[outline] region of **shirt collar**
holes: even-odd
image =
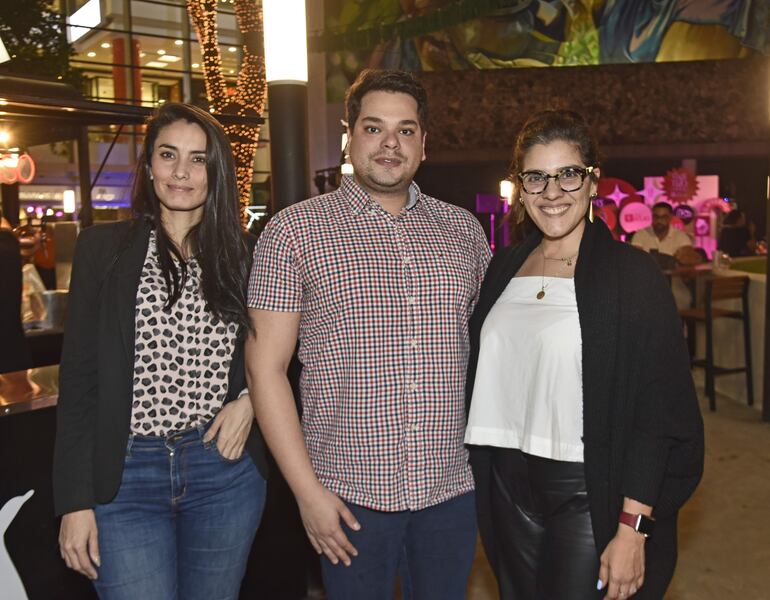
[[[358,214],[374,202],[369,194],[356,182],[354,177],[346,174],[342,179],[340,190],[351,206],[354,213]],[[405,210],[411,210],[419,202],[422,197],[422,193],[418,185],[412,180],[408,191],[409,197],[405,206]]]

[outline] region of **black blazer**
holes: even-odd
[[[698,485],[703,469],[703,425],[692,380],[682,328],[668,283],[650,256],[640,250],[614,240],[601,219],[591,225],[587,220],[574,276],[582,341],[584,442],[585,475],[594,534],[599,554],[614,536],[624,495],[653,506],[657,521],[655,533],[646,543],[646,581],[636,598],[662,598],[676,561],[676,513]],[[479,350],[480,332],[486,316],[512,278],[543,237],[536,231],[520,244],[498,253],[490,263],[470,325],[471,350],[466,388],[466,409],[470,408]],[[476,481],[480,532],[492,566],[496,564],[495,538],[489,500],[491,447],[471,447],[471,463]]]
[[[142,269],[148,246],[151,227],[148,221],[124,221],[118,223],[94,226],[83,231],[78,238],[74,258],[61,364],[53,474],[55,514],[63,514],[111,501],[119,489],[130,427],[135,333],[135,302]],[[228,377],[229,385],[225,402],[233,401],[246,385],[242,339],[236,344]],[[263,476],[268,473],[264,444],[255,422],[245,446]],[[255,237],[247,236],[248,249],[253,252]]]

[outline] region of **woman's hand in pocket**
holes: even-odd
[[[244,447],[254,421],[254,414],[249,395],[244,395],[224,405],[215,418],[211,426],[202,440],[207,443],[216,438],[217,449],[222,456],[229,460],[236,460],[241,457]]]

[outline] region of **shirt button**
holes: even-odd
[[[414,392],[416,391],[418,387],[416,383],[415,382],[411,382],[409,385],[409,387],[410,391]]]
[[[408,296],[410,297],[407,297],[407,304],[409,305],[413,305],[416,303],[416,299],[412,296]]]
[[[418,341],[417,339],[413,339],[409,341],[409,343],[412,347],[416,349],[418,345]]]
[[[377,214],[377,210],[375,209],[370,209],[369,208],[368,213],[370,216],[374,216]]]
[[[403,260],[404,263],[407,264],[411,262],[411,257],[407,255],[405,255],[402,260]]]

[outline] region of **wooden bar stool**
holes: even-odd
[[[692,358],[691,362],[692,366],[705,368],[705,383],[706,393],[709,399],[709,406],[712,411],[716,410],[715,376],[739,373],[746,373],[747,401],[749,406],[753,405],[753,390],[748,292],[749,277],[713,277],[705,281],[704,306],[679,310],[679,314],[688,323],[688,331],[693,331],[696,322],[704,322],[706,337],[706,358]],[[719,318],[737,319],[743,321],[745,363],[743,367],[729,367],[714,365],[713,339],[713,321]],[[741,299],[742,310],[731,310],[713,306],[713,302],[727,299]]]

